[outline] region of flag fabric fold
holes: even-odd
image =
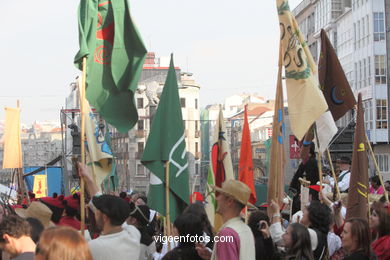
[[[328,107],[325,99],[320,89],[316,73],[316,67],[314,61],[307,45],[300,31],[296,21],[290,10],[287,0],[277,0],[277,7],[280,24],[281,35],[282,55],[283,64],[285,68],[286,86],[288,103],[289,115],[292,131],[297,138],[301,140],[311,126],[321,115],[327,111]]]
[[[170,66],[157,110],[153,120],[150,133],[148,137],[143,155],[141,161],[144,166],[150,170],[150,182],[148,196],[148,203],[151,208],[166,216],[165,169],[165,163],[169,160],[170,217],[171,223],[182,212],[189,202],[189,181],[188,164],[184,129],[177,80],[173,62],[173,54],[171,57]]]
[[[250,197],[249,202],[255,205],[256,201],[256,193],[254,185],[254,172],[252,156],[252,150],[249,126],[247,112],[247,104],[244,111],[244,122],[242,132],[241,147],[240,152],[238,180],[246,184],[252,190]]]
[[[3,168],[12,168],[14,169],[23,167],[22,154],[21,138],[20,115],[20,108],[12,108],[6,107],[5,110],[6,113],[5,118],[4,141],[3,164]]]
[[[285,133],[284,114],[283,93],[281,77],[282,77],[282,68],[281,61],[282,49],[280,49],[279,56],[279,64],[275,102],[274,110],[271,147],[270,158],[270,170],[268,178],[268,183],[267,200],[269,204],[272,199],[280,203],[281,204],[284,197],[284,174],[285,158],[284,147]]]
[[[206,189],[206,204],[205,209],[211,224],[217,231],[222,222],[219,215],[216,215],[216,210],[217,206],[215,193],[211,187],[214,186],[221,187],[223,182],[230,179],[234,179],[233,169],[232,164],[231,155],[227,138],[227,133],[222,110],[220,108],[219,113],[214,130],[211,149],[210,154],[210,164],[208,174]]]
[[[353,217],[366,219],[368,222],[368,200],[367,198],[369,193],[368,172],[368,159],[366,151],[367,147],[367,142],[364,123],[364,110],[362,104],[362,97],[360,92],[358,98],[356,124],[354,138],[352,162],[350,182],[349,186],[348,195],[348,202],[346,216],[346,220]]]
[[[87,144],[87,156],[86,161],[88,166],[93,174],[95,182],[100,190],[101,185],[106,177],[112,172],[113,166],[113,155],[110,147],[106,140],[106,135],[109,135],[107,126],[100,127],[100,125],[91,109],[89,104],[86,99],[84,104],[86,113],[88,113],[85,118],[85,132]]]
[[[141,74],[144,60],[146,56],[146,49],[131,17],[127,0],[81,0],[78,11],[79,37],[80,50],[76,55],[74,61],[77,67],[81,68],[83,57],[87,57],[86,97],[90,103],[106,121],[117,128],[120,132],[125,133],[133,127],[138,119],[138,115],[134,100],[134,92],[137,88],[138,81]]]

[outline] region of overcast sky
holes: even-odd
[[[275,0],[198,0],[194,1],[182,0],[130,0],[130,6],[132,15],[137,24],[148,51],[154,51],[157,56],[167,56],[173,51],[175,58],[175,65],[194,73],[195,78],[201,86],[201,105],[218,103],[231,94],[244,92],[257,93],[268,98],[274,98],[276,82],[278,42],[279,31]],[[2,25],[0,47],[0,67],[1,83],[0,104],[4,106],[16,106],[16,99],[20,100],[22,111],[22,122],[30,123],[36,120],[59,120],[60,109],[64,106],[65,98],[69,93],[69,85],[79,73],[73,66],[73,58],[78,49],[77,12],[78,1],[74,0],[61,1],[45,0],[35,1],[27,0],[3,1],[0,21]],[[290,5],[293,9],[301,0],[290,0]],[[0,113],[0,120],[4,119],[4,109]]]

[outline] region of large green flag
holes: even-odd
[[[86,83],[87,85],[86,96],[91,105],[95,107],[99,113],[106,121],[114,126],[121,132],[125,133],[134,126],[138,119],[137,110],[134,101],[134,95],[142,69],[143,63],[146,56],[146,49],[138,32],[131,18],[128,5],[127,0],[81,0],[78,12],[79,34],[79,39],[80,49],[76,56],[74,61],[78,68],[82,69],[82,61],[83,57],[87,57],[87,72]]]
[[[178,215],[182,212],[189,202],[189,185],[188,162],[186,152],[185,136],[176,75],[173,62],[173,54],[171,58],[170,66],[157,111],[154,117],[143,155],[141,160],[143,165],[151,171],[150,176],[150,183],[148,197],[149,206],[166,217],[165,167],[165,163],[169,160],[170,216],[172,223]]]

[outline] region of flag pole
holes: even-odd
[[[318,158],[317,162],[318,166],[318,170],[320,185],[320,192],[322,195],[322,187],[323,183],[322,176],[322,170],[321,159],[322,155],[320,151],[319,139],[316,125],[314,128],[314,131],[316,139],[317,146],[318,152]],[[321,201],[322,203],[322,198]]]
[[[170,204],[169,197],[170,193],[169,188],[169,159],[165,164],[165,181],[166,203],[166,214],[167,232],[167,236],[169,236],[171,235],[171,231],[170,212]],[[170,250],[170,244],[168,240],[168,250]]]
[[[82,63],[82,81],[80,95],[81,120],[81,161],[84,166],[86,161],[85,158],[85,113],[84,108],[85,110],[84,102],[85,98],[86,78],[86,64],[87,58],[83,56]],[[85,186],[84,179],[80,177],[80,194],[81,226],[81,233],[84,237],[85,225]]]
[[[335,187],[337,194],[337,200],[341,199],[340,189],[339,188],[338,184],[338,180],[334,170],[333,164],[330,153],[329,148],[326,149],[329,162],[333,178],[334,178],[334,183],[336,184]]]
[[[383,180],[382,175],[379,168],[378,164],[376,160],[375,155],[373,151],[369,140],[367,134],[365,134],[366,140],[369,147],[370,153],[372,157],[376,170],[377,174],[378,172],[379,179],[384,191],[385,198],[387,203],[389,203],[388,191],[385,188],[385,186]]]

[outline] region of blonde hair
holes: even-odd
[[[66,260],[92,260],[92,256],[88,245],[86,241],[79,232],[72,228],[63,226],[47,228],[41,235],[39,242],[37,246],[36,254],[40,254],[44,260],[55,260],[59,259]]]

